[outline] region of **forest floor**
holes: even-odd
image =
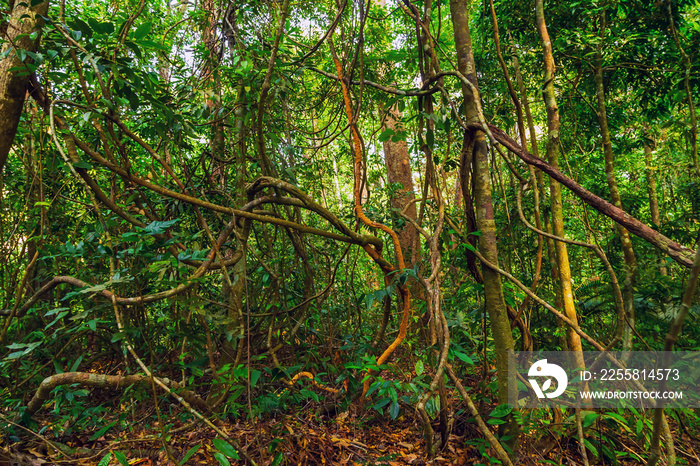
[[[152,394],[136,391],[126,393],[116,389],[100,389],[87,392],[81,398],[70,398],[58,388],[56,398],[34,415],[31,430],[17,424],[5,432],[0,431],[0,466],[71,465],[127,466],[178,465],[225,465],[227,460],[221,453],[227,453],[231,464],[237,464],[234,451],[208,425],[192,419],[192,415],[176,403],[159,401],[157,412]],[[403,406],[396,420],[372,409],[360,409],[354,404],[347,410],[339,399],[334,402],[329,398],[265,413],[258,418],[243,415],[239,418],[215,420],[215,425],[238,444],[258,465],[479,465],[500,464],[473,419],[464,414],[465,406],[460,398],[449,399],[454,416],[447,445],[430,461],[426,456],[426,445],[418,413],[410,406]],[[534,414],[521,437],[518,465],[583,465],[573,423],[563,422],[558,432],[546,409],[538,419]],[[647,452],[642,445],[648,444],[647,427],[642,434],[620,414],[602,414],[587,431],[587,440],[602,458],[589,452],[590,464],[611,464],[619,466],[643,463]],[[669,418],[670,426],[675,435],[679,464],[700,465],[700,440],[688,433],[686,427]],[[471,387],[473,397],[485,387],[477,379],[467,376],[464,380]],[[9,422],[15,415],[0,411],[0,421]],[[480,412],[490,413],[496,406],[479,405]],[[439,423],[436,418],[433,427],[438,439]],[[247,412],[248,406],[240,406],[241,412]],[[495,434],[497,426],[490,426]]]
[[[363,418],[346,411],[332,418],[317,416],[314,402],[295,413],[278,414],[263,420],[249,421],[217,422],[219,428],[233,439],[260,465],[290,464],[295,465],[452,465],[493,464],[489,449],[478,446],[483,442],[474,422],[456,423],[447,445],[431,462],[425,456],[425,442],[419,425],[410,413],[391,421],[380,417]],[[168,458],[158,423],[149,425],[135,423],[125,430],[110,429],[96,437],[94,430],[84,434],[76,430],[70,435],[54,439],[23,433],[21,439],[11,436],[4,438],[0,454],[0,466],[66,465],[120,465],[141,466],[178,464]],[[198,422],[180,421],[178,415],[169,415],[162,421],[170,424],[166,437],[170,455],[184,465],[219,465],[216,455],[221,455],[213,442],[217,436],[210,428]],[[582,464],[576,441],[569,438],[539,438],[537,443],[532,442],[533,436],[523,436],[519,465],[549,464],[568,465]],[[50,413],[45,413],[36,419],[40,425],[56,421]],[[617,465],[639,464],[639,461],[620,458]],[[591,457],[591,464],[615,464],[598,462]],[[636,445],[625,445],[630,450]],[[698,464],[692,461],[682,464]]]

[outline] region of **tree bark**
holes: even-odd
[[[655,228],[659,228],[661,226],[661,222],[658,199],[656,179],[654,175],[655,167],[653,157],[653,151],[655,147],[654,140],[645,138],[644,143],[645,167],[650,211],[652,224]]]
[[[558,168],[543,160],[534,156],[521,146],[501,129],[488,123],[489,131],[497,142],[502,144],[523,161],[539,169],[571,190],[576,196],[599,212],[625,227],[630,232],[643,239],[670,257],[677,263],[689,269],[693,264],[694,251],[674,241],[640,221],[626,212],[620,209],[589,191],[575,181],[563,174]],[[469,123],[468,127],[476,130],[483,129],[482,123]],[[673,191],[670,195],[673,199]]]
[[[594,68],[596,92],[598,107],[598,116],[604,155],[606,177],[612,203],[619,209],[623,209],[615,174],[614,158],[608,123],[603,81],[602,60],[602,50],[605,27],[605,14],[601,18],[600,44],[594,59]],[[614,224],[622,245],[625,265],[625,280],[623,284],[623,295],[624,299],[626,323],[623,336],[623,351],[632,351],[632,339],[635,326],[634,295],[634,288],[637,270],[637,262],[629,233],[622,225]]]
[[[202,4],[202,9],[208,14],[202,32],[206,53],[202,75],[212,96],[206,96],[205,103],[215,121],[210,126],[211,172],[209,182],[215,187],[223,189],[228,185],[227,170],[225,131],[224,119],[219,118],[221,107],[221,85],[218,75],[219,61],[219,41],[217,31],[218,20],[221,14],[218,3],[213,0],[205,0]],[[243,301],[246,266],[246,249],[245,244],[250,228],[250,221],[244,221],[242,228],[236,226],[236,249],[228,248],[220,252],[222,261],[237,255],[243,258],[230,268],[221,267],[221,293],[228,306],[227,316],[230,320],[226,327],[227,332],[235,337],[223,339],[221,355],[219,362],[220,367],[230,365],[229,377],[242,355],[245,327],[243,321]],[[247,199],[245,188],[245,145],[243,137],[242,116],[237,111],[234,117],[233,136],[239,143],[235,152],[232,197],[235,205],[243,205]],[[228,386],[225,382],[220,385],[213,385],[209,396],[217,403],[222,401],[220,395],[225,394]],[[243,90],[238,87],[239,98],[243,98]],[[233,37],[227,29],[228,38]]]
[[[661,226],[661,222],[655,173],[656,168],[655,165],[653,151],[655,147],[655,142],[650,134],[644,134],[644,144],[643,144],[645,160],[645,170],[647,185],[647,189],[649,200],[649,205],[652,224],[657,229]],[[665,276],[669,273],[662,256],[659,265],[659,273]]]
[[[493,264],[498,264],[498,254],[496,232],[491,194],[491,184],[489,172],[488,149],[485,134],[482,130],[467,131],[464,147],[471,148],[471,158],[473,170],[474,199],[476,207],[476,217],[477,227],[481,232],[478,243],[478,249],[486,260]],[[496,365],[498,376],[498,404],[505,404],[509,402],[509,391],[515,388],[509,381],[508,372],[508,354],[514,350],[513,337],[503,295],[502,284],[498,273],[486,267],[481,267],[484,285],[485,307],[489,316],[496,352]],[[468,0],[450,0],[450,11],[454,32],[455,44],[458,60],[458,69],[476,88],[477,84],[469,27]],[[465,118],[467,122],[476,122],[480,118],[475,95],[470,86],[462,82],[462,90],[464,98]],[[504,434],[510,436],[509,446],[513,449],[517,443],[518,424],[511,418],[503,430]],[[461,167],[461,170],[469,170],[471,167]],[[463,194],[468,192],[463,185]]]
[[[529,101],[520,70],[519,62],[517,58],[515,46],[513,42],[512,52],[513,64],[517,83],[527,124],[531,150],[535,157],[539,157],[538,141],[533,118],[530,110]],[[539,226],[537,222],[538,229],[543,227],[545,232],[551,234],[552,230],[551,225],[551,217],[548,215],[541,215],[539,204],[546,201],[546,190],[544,182],[544,176],[541,170],[535,169],[535,186],[533,186],[535,205],[536,222],[540,217],[544,224]],[[550,266],[550,276],[554,284],[555,294],[555,305],[557,309],[563,309],[563,302],[561,294],[561,288],[559,285],[559,273],[557,265],[554,241],[551,237],[546,237],[547,252],[547,256]],[[567,341],[565,335],[560,336],[560,344],[563,350],[567,350]],[[565,324],[558,319],[558,325],[562,328]]]
[[[544,51],[545,77],[543,96],[547,111],[548,136],[546,150],[548,162],[553,167],[558,169],[559,146],[559,115],[554,88],[555,63],[554,62],[551,43],[545,21],[544,14],[543,0],[536,0],[537,27],[541,37]],[[559,272],[561,291],[565,315],[574,323],[579,323],[574,305],[569,258],[566,244],[560,241],[555,241],[555,248]],[[552,228],[553,234],[559,237],[565,237],[563,218],[563,209],[561,187],[557,181],[550,177],[550,198],[552,217]],[[575,362],[578,367],[585,367],[580,336],[571,328],[567,328],[567,335],[568,349],[575,352]]]
[[[410,160],[406,140],[393,141],[389,139],[383,142],[384,155],[387,172],[387,178],[391,195],[390,199],[392,208],[402,211],[406,208],[405,215],[415,220],[418,216],[414,200],[414,190]],[[404,255],[407,268],[412,268],[418,260],[420,255],[419,240],[419,234],[415,227],[409,222],[404,222],[402,229],[395,227]],[[398,122],[401,116],[397,108],[393,107],[388,111],[383,123],[383,128],[398,131],[404,130]],[[394,187],[399,188],[394,191]]]
[[[0,174],[2,172],[7,160],[21,116],[31,69],[22,66],[34,61],[29,57],[23,58],[25,52],[35,53],[39,44],[43,19],[36,16],[47,16],[49,4],[48,0],[30,7],[27,2],[16,2],[10,18],[9,22],[3,25],[5,43],[1,51],[3,57],[0,61]]]
[[[690,124],[688,136],[690,140],[691,160],[697,176],[700,177],[700,162],[698,156],[698,142],[697,119],[690,80],[693,62],[682,46],[679,35],[674,22],[672,7],[673,2],[669,1],[667,5],[672,35],[675,43],[681,54],[683,62],[685,66],[684,79],[684,88],[687,97],[690,120]]]
[[[151,385],[151,378],[144,375],[110,375],[80,372],[67,372],[48,377],[42,381],[37,391],[27,405],[27,412],[30,416],[36,413],[41,408],[43,404],[49,397],[52,390],[58,386],[76,384],[83,386],[101,388],[126,388],[132,385]],[[178,394],[182,396],[189,404],[205,412],[209,412],[209,406],[195,393],[189,390],[183,389],[177,382],[164,378],[159,379],[168,387],[173,390],[178,390]]]

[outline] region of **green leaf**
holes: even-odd
[[[156,273],[164,269],[168,268],[171,264],[169,260],[165,260],[161,261],[157,261],[149,264],[148,267],[150,272]]]
[[[71,367],[69,372],[75,372],[78,368],[83,359],[83,355],[79,356]]]
[[[122,466],[130,466],[127,457],[122,453],[118,451],[114,452],[115,457]]]
[[[380,384],[381,383],[376,382],[372,384],[366,394],[366,397],[369,397],[369,395],[379,388]],[[364,383],[364,380],[363,381]]]
[[[398,417],[400,410],[399,402],[395,401],[391,404],[389,412],[392,419],[396,419]]]
[[[42,344],[42,342],[33,342],[35,343],[23,344],[13,344],[6,346],[11,349],[22,348],[26,348],[23,350],[14,352],[8,355],[5,359],[11,360],[12,359],[16,359],[21,357],[32,352],[36,348]]]
[[[28,345],[24,343],[14,343],[5,346],[9,349],[13,349],[26,348]]]
[[[415,364],[415,369],[417,377],[418,376],[422,375],[424,371],[424,362],[423,364],[422,360],[417,360]]]
[[[133,34],[132,37],[136,40],[140,40],[150,33],[152,25],[152,23],[150,22],[145,22],[140,25],[139,26]]]
[[[583,428],[587,428],[591,426],[599,416],[599,414],[597,413],[592,412],[587,414],[586,414],[582,422]]]
[[[50,316],[59,313],[59,312],[69,310],[69,308],[65,307],[61,307],[59,308],[55,308],[47,312],[46,311],[45,317]]]
[[[257,383],[261,375],[261,371],[257,370],[253,370],[251,373],[251,378],[250,380],[251,386],[255,386]]]
[[[604,418],[616,420],[615,421],[619,424],[630,433],[631,430],[627,424],[628,424],[627,420],[622,416],[616,413],[609,412],[609,413],[604,414]]]
[[[133,41],[127,39],[124,43],[129,49],[133,51],[136,56],[140,59],[142,58],[142,54],[141,49],[138,44]]]
[[[599,456],[597,449],[592,445],[588,439],[584,439],[584,443],[585,447],[593,453],[596,458]]]
[[[184,456],[181,460],[180,463],[184,464],[201,448],[201,444],[194,446],[188,450]]]
[[[154,221],[152,222],[144,228],[144,232],[150,235],[155,235],[164,233],[167,229],[175,224],[181,220],[179,219],[173,219],[175,220],[163,221]]]
[[[378,137],[379,142],[385,142],[389,140],[395,133],[395,131],[389,128],[388,128],[383,131],[382,131]]]
[[[106,283],[96,285],[80,290],[79,293],[83,294],[100,292],[106,290],[109,283],[110,282],[106,282]]]
[[[111,428],[115,425],[116,425],[117,421],[114,421],[104,426],[100,429],[94,434],[90,437],[89,441],[94,441],[101,437]]]
[[[110,452],[101,459],[97,466],[108,466],[112,456],[112,453]]]
[[[234,447],[227,442],[220,438],[215,438],[212,442],[217,449],[222,453],[226,455],[227,457],[235,459],[240,459],[238,454]]]
[[[214,458],[218,461],[221,466],[230,466],[230,462],[228,460],[225,456],[218,452],[214,452],[216,453],[213,453]]]
[[[374,293],[368,293],[365,297],[365,304],[368,310],[371,310],[374,300]]]
[[[392,135],[391,141],[394,142],[405,141],[407,136],[407,132],[405,131],[398,131],[393,137]]]
[[[54,320],[45,326],[45,329],[47,329],[51,327],[58,322],[70,312],[68,311],[63,311],[59,313]]]
[[[50,202],[40,201],[39,202],[35,202],[34,207],[41,206],[49,207],[51,204]]]
[[[76,163],[72,164],[75,168],[79,168],[89,170],[94,168],[91,164],[85,161],[81,160]]]
[[[79,41],[83,34],[88,38],[92,36],[92,28],[84,21],[79,18],[75,17],[70,20],[66,23],[74,30],[72,35]]]
[[[140,40],[136,42],[144,48],[147,48],[154,49],[165,52],[169,52],[171,51],[170,47],[161,44],[154,41],[148,40]]]
[[[314,392],[308,389],[303,388],[305,389],[301,389],[299,393],[303,396],[311,399],[318,403],[319,399],[318,395]]]
[[[103,34],[110,34],[114,32],[115,28],[113,23],[109,22],[100,22],[93,18],[89,18],[87,21],[92,30],[98,33]]]
[[[470,365],[474,365],[474,361],[466,354],[461,352],[455,351],[455,355],[456,357]]]
[[[501,404],[496,407],[490,414],[491,417],[499,418],[504,417],[511,413],[513,409],[513,406],[509,404]]]
[[[374,409],[378,411],[381,411],[387,404],[391,403],[391,399],[389,398],[383,398],[372,407]]]
[[[271,466],[279,466],[282,462],[284,460],[285,456],[284,452],[279,452],[275,457],[275,458],[273,461]]]

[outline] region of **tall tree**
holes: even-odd
[[[498,250],[492,198],[488,158],[488,146],[485,133],[480,130],[473,130],[465,135],[463,151],[467,152],[460,169],[464,171],[473,170],[473,190],[477,227],[481,233],[478,243],[479,250],[486,260],[493,264],[498,264]],[[509,391],[515,388],[509,383],[508,370],[508,358],[514,347],[512,332],[506,308],[500,275],[487,267],[482,267],[482,272],[484,287],[484,305],[489,317],[492,333],[496,348],[496,366],[498,373],[498,401],[502,404],[509,403]],[[465,121],[471,123],[480,122],[476,70],[469,27],[469,0],[450,0],[450,13],[453,26],[459,71],[471,84],[462,83],[462,90],[464,101]],[[512,418],[506,430],[511,439],[509,443],[513,447],[517,441],[517,424]]]
[[[608,122],[606,103],[606,95],[603,80],[602,49],[605,41],[606,19],[604,11],[600,16],[599,44],[595,54],[594,69],[595,85],[598,109],[597,113],[601,136],[605,163],[605,173],[611,201],[618,209],[623,209],[622,203],[615,172],[614,157]],[[631,352],[633,331],[635,327],[634,296],[634,288],[637,272],[637,262],[629,232],[622,226],[616,223],[615,228],[622,244],[625,266],[625,278],[623,288],[626,324],[624,329],[623,344],[623,349]]]
[[[389,184],[391,207],[415,220],[417,216],[410,157],[407,144],[405,139],[394,140],[390,138],[383,142],[384,158],[387,170],[387,180]],[[414,225],[402,219],[402,226],[396,229],[405,257],[406,267],[412,268],[420,257],[420,245],[418,232]],[[405,131],[400,124],[401,115],[397,107],[393,106],[387,112],[382,125],[383,130],[391,130],[393,134]]]
[[[0,109],[0,175],[7,160],[21,116],[30,74],[34,72],[34,59],[41,37],[42,16],[46,17],[49,6],[49,0],[38,2],[31,2],[31,6],[25,1],[10,2],[11,19],[0,25],[0,33],[4,39],[0,53]]]
[[[557,170],[559,166],[560,121],[554,86],[555,66],[551,42],[545,21],[543,0],[536,0],[536,19],[537,27],[542,43],[545,69],[544,78],[543,96],[547,112],[547,125],[548,129],[546,151],[548,163]],[[566,243],[562,241],[555,241],[555,247],[559,272],[561,292],[565,315],[573,322],[577,324],[578,319],[574,303],[571,279],[571,271]],[[552,220],[552,233],[561,238],[565,237],[563,218],[563,208],[561,186],[557,181],[550,177],[550,201]],[[585,367],[580,336],[571,328],[567,326],[568,349],[575,352],[576,363],[578,367]]]

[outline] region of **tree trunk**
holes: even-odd
[[[36,16],[47,16],[49,1],[47,0],[30,7],[27,2],[17,2],[11,14],[9,22],[4,24],[0,28],[4,34],[6,42],[2,46],[0,65],[0,173],[2,173],[5,164],[16,133],[23,107],[29,76],[26,69],[21,69],[22,65],[27,65],[33,62],[32,58],[21,59],[25,51],[32,53],[36,52],[40,39],[41,27],[44,21]],[[36,36],[32,38],[32,32],[36,32]]]
[[[384,155],[390,192],[390,199],[392,208],[402,211],[406,208],[405,215],[415,220],[418,216],[414,200],[414,190],[410,160],[406,140],[393,141],[389,139],[383,142]],[[405,220],[401,228],[395,227],[403,252],[407,268],[412,268],[418,260],[420,255],[419,240],[419,234],[413,224]],[[383,123],[383,129],[389,129],[402,132],[403,128],[397,123],[401,116],[397,108],[393,107],[388,111]]]
[[[651,136],[647,134],[644,139],[644,146],[645,166],[647,186],[649,201],[649,205],[652,223],[657,230],[661,225],[661,222],[658,199],[656,180],[654,173],[655,170],[653,156],[653,151],[655,147],[655,143]],[[668,269],[664,264],[664,260],[662,256],[659,271],[664,276],[668,274]]]
[[[498,251],[492,201],[488,159],[488,148],[484,132],[480,130],[467,132],[464,147],[471,150],[471,158],[473,170],[474,199],[476,207],[476,215],[477,227],[481,232],[478,243],[479,250],[487,261],[498,265]],[[509,383],[508,370],[508,354],[513,351],[514,345],[510,323],[505,304],[500,276],[495,272],[486,267],[481,267],[484,285],[485,306],[489,316],[496,352],[496,366],[498,374],[498,398],[499,404],[509,403],[509,390],[516,388]],[[467,0],[450,0],[450,10],[454,33],[459,71],[477,87],[475,67],[469,29],[468,4]],[[462,88],[464,98],[465,118],[467,122],[478,122],[477,97],[470,86],[463,83]],[[503,430],[504,434],[510,436],[509,446],[513,449],[517,443],[518,424],[511,418]],[[461,170],[469,170],[471,167],[461,167]],[[467,192],[467,187],[463,186],[463,194]]]
[[[604,35],[605,21],[604,14],[601,18],[601,42],[595,57],[594,64],[596,92],[598,107],[598,116],[603,146],[606,177],[612,204],[619,208],[623,209],[615,174],[612,147],[608,124],[603,81],[602,60],[602,40]],[[625,266],[625,280],[623,286],[623,294],[625,309],[626,323],[623,336],[623,351],[632,351],[632,340],[635,323],[634,300],[634,287],[637,267],[637,263],[629,232],[619,224],[615,223],[615,227],[622,244]]]
[[[202,73],[212,95],[204,100],[215,120],[210,129],[211,171],[209,182],[215,187],[225,189],[228,184],[234,185],[231,191],[234,204],[238,207],[246,202],[245,185],[246,181],[245,148],[243,120],[244,116],[237,110],[234,115],[233,133],[230,138],[238,142],[235,152],[233,179],[230,183],[227,177],[226,143],[225,138],[226,133],[225,120],[218,117],[221,109],[221,85],[218,76],[219,58],[218,54],[219,44],[217,25],[220,14],[218,4],[212,0],[205,0],[202,4],[202,8],[208,15],[202,31],[202,37],[207,53]],[[221,251],[221,260],[228,260],[238,253],[243,257],[231,268],[221,267],[221,291],[228,307],[227,315],[229,319],[226,329],[233,337],[223,339],[219,366],[231,365],[230,375],[242,357],[245,328],[243,320],[243,299],[246,276],[245,244],[250,228],[250,221],[244,221],[243,227],[236,226],[236,249],[227,248]],[[220,396],[226,393],[227,383],[214,387],[210,395],[216,404],[221,401]],[[230,41],[236,39],[225,21],[226,28],[225,34]],[[239,100],[245,100],[243,90],[240,85],[238,89]],[[235,47],[230,43],[230,50],[234,53]],[[245,108],[242,104],[237,108]]]
[[[698,156],[698,142],[697,119],[690,80],[693,63],[691,58],[685,51],[681,43],[679,34],[676,28],[673,16],[672,6],[673,2],[669,1],[667,5],[672,35],[675,43],[678,49],[681,54],[682,60],[685,66],[684,79],[684,88],[688,102],[688,107],[690,119],[690,123],[688,135],[690,142],[691,160],[697,176],[700,177],[700,162]]]
[[[551,44],[544,18],[543,0],[536,0],[537,27],[541,37],[544,51],[545,73],[543,96],[547,111],[548,136],[546,151],[549,164],[558,170],[559,142],[559,115],[553,84],[555,68]],[[571,321],[577,324],[578,320],[574,304],[571,282],[571,274],[568,253],[566,244],[560,241],[555,241],[555,248],[561,288],[561,295],[564,307],[564,312]],[[559,183],[550,177],[550,198],[552,217],[552,230],[554,235],[564,237],[563,211],[561,187]],[[567,337],[568,349],[575,352],[575,362],[578,367],[585,368],[582,352],[582,347],[580,337],[574,330],[567,326]]]
[[[655,228],[660,228],[661,222],[658,200],[656,180],[654,175],[655,167],[654,168],[653,152],[655,145],[654,141],[646,138],[645,137],[644,144],[645,166],[646,172],[648,196],[652,223]]]

